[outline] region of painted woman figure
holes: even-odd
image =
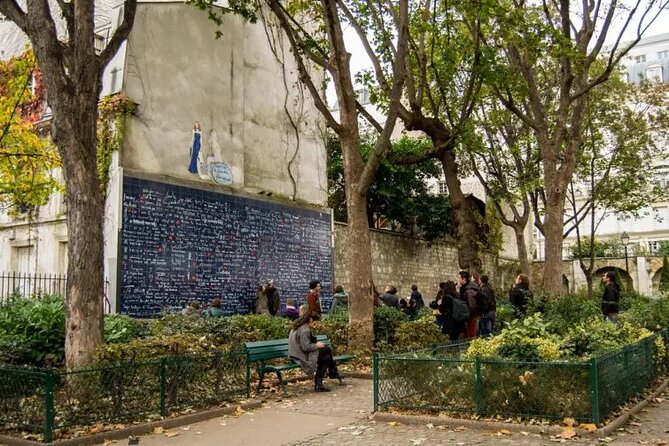
[[[198,172],[198,158],[201,146],[201,130],[199,122],[195,121],[193,128],[193,141],[191,151],[191,159],[190,164],[188,169],[190,173],[197,174]]]

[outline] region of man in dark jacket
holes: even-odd
[[[616,278],[613,271],[606,271],[602,277],[602,281],[605,285],[602,297],[601,309],[604,316],[606,319],[616,322],[619,310],[620,290],[618,283],[616,283]]]
[[[268,305],[268,309],[271,315],[274,316],[276,315],[280,308],[280,298],[278,290],[274,286],[274,281],[271,279],[269,279],[266,284],[266,288],[265,288],[267,299]]]
[[[480,293],[486,297],[486,313],[481,315],[479,323],[479,336],[488,336],[492,334],[496,312],[496,301],[495,292],[489,284],[489,277],[486,275],[481,275],[480,278],[481,284],[479,289]]]
[[[409,303],[411,307],[411,301],[415,302],[415,306],[418,310],[419,309],[425,306],[422,295],[418,290],[417,285],[413,284],[411,287],[412,292],[411,290],[410,301]]]
[[[470,274],[466,271],[459,271],[460,298],[466,302],[469,308],[470,314],[470,318],[465,327],[465,338],[473,338],[477,336],[478,321],[480,316],[477,312],[476,305],[476,295],[478,291],[478,286],[474,282],[470,280]]]
[[[385,293],[381,296],[381,300],[384,306],[394,307],[395,308],[399,308],[399,299],[397,296],[397,289],[393,286],[388,285],[385,289]]]

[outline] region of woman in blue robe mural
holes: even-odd
[[[191,150],[191,159],[190,164],[188,169],[190,173],[197,174],[198,172],[198,158],[201,146],[201,130],[199,122],[195,121],[193,128],[193,140]]]

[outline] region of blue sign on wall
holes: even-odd
[[[191,301],[207,302],[218,297],[226,314],[249,313],[252,309],[258,284],[272,278],[281,295],[282,307],[289,296],[297,300],[298,305],[303,303],[308,293],[308,282],[313,279],[321,279],[323,288],[321,293],[324,309],[330,306],[332,282],[331,213],[271,202],[128,177],[124,177],[123,209],[119,259],[120,267],[119,312],[138,317],[150,317],[165,311],[178,311]]]

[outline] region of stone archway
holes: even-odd
[[[634,290],[634,286],[632,278],[628,272],[624,269],[609,265],[600,268],[595,271],[593,275],[593,282],[596,283],[599,278],[605,273],[609,271],[616,272],[620,278],[622,283],[618,285],[624,286],[625,289],[630,290]]]
[[[654,274],[651,282],[653,291],[658,291],[660,282],[660,279],[663,271],[663,267],[660,267]]]

